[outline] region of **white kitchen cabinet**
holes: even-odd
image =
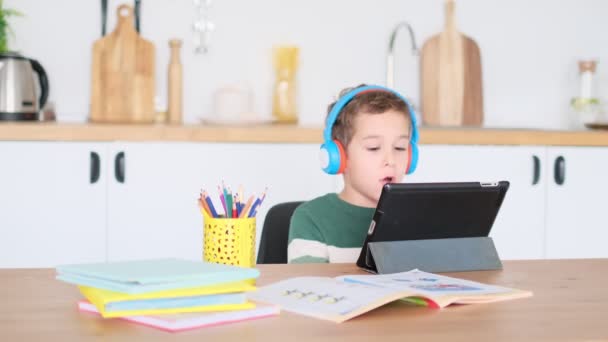
[[[64,263],[163,257],[202,258],[202,220],[196,201],[200,188],[208,189],[219,208],[217,186],[222,180],[233,188],[243,183],[246,194],[260,194],[268,185],[268,195],[257,216],[258,239],[267,210],[276,203],[309,199],[341,188],[341,177],[325,175],[320,169],[318,161],[318,144],[235,144],[148,142],[137,143],[115,142],[4,142],[0,146],[0,267],[52,267]],[[508,180],[511,185],[491,233],[502,259],[608,257],[608,230],[603,222],[604,195],[608,190],[608,182],[604,174],[608,167],[608,147],[487,146],[422,145],[418,171],[405,178],[407,182],[483,181]],[[555,160],[561,156],[564,161],[564,181],[562,185],[555,184]],[[92,183],[91,177],[98,156],[100,173]],[[124,165],[116,157],[122,152]],[[123,173],[124,181],[117,179]]]
[[[170,256],[197,259],[202,258],[203,222],[196,201],[200,189],[204,188],[210,192],[216,206],[220,207],[217,186],[223,181],[234,188],[243,183],[246,197],[254,193],[259,195],[268,187],[266,199],[258,213],[257,229],[259,238],[266,212],[274,204],[287,201],[306,200],[330,191],[335,191],[335,178],[322,173],[318,164],[318,144],[212,144],[184,143],[114,143],[110,149],[109,168],[114,169],[114,159],[120,152],[124,152],[124,183],[112,179],[108,188],[108,260],[122,260]]]
[[[81,262],[105,261],[106,248],[106,218],[105,214],[106,196],[106,179],[101,165],[99,177],[96,177],[96,160],[102,161],[105,154],[106,145],[99,143],[29,142],[0,142],[0,267],[53,267],[59,264]]]
[[[546,201],[547,205],[546,224],[546,242],[547,258],[608,258],[608,227],[605,214],[608,208],[608,201],[606,195],[608,191],[608,148],[597,147],[548,147],[547,166],[545,176],[548,182]]]
[[[406,176],[405,182],[432,182],[495,181],[506,180],[510,182],[510,187],[492,229],[490,234],[502,259],[533,259],[544,258],[544,249],[545,181],[542,177],[543,162],[545,158],[546,148],[541,146],[468,146],[442,145],[422,145],[420,149],[420,158],[417,171],[412,176]]]

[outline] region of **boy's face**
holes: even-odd
[[[353,204],[366,207],[376,207],[384,184],[400,182],[406,172],[410,135],[410,120],[404,113],[390,110],[381,114],[358,113],[354,121],[354,133],[350,142],[346,149],[347,161],[344,173],[344,190],[341,195],[343,199]]]

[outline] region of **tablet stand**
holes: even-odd
[[[471,237],[469,238],[455,238],[419,240],[372,242],[367,243],[368,248],[365,258],[365,263],[369,270],[381,274],[395,273],[418,269],[428,272],[452,272],[502,269],[502,265],[491,237]]]

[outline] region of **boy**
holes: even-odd
[[[325,133],[325,142],[320,151],[334,149],[336,153],[329,151],[329,157],[325,156],[324,170],[329,173],[343,173],[344,187],[340,194],[330,193],[302,204],[295,210],[290,223],[288,254],[288,263],[320,263],[355,262],[363,244],[383,186],[388,183],[399,183],[406,172],[412,172],[417,161],[417,134],[414,114],[406,100],[394,91],[383,87],[362,85],[352,89],[345,89],[340,94],[340,99],[329,106]],[[333,159],[336,154],[340,155],[337,162]]]

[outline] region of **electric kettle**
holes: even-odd
[[[27,58],[15,52],[0,53],[0,121],[5,120],[15,121],[32,120],[38,120],[39,112],[45,104],[49,93],[49,84],[46,72],[40,63],[33,59]],[[38,78],[38,85],[35,83]]]

